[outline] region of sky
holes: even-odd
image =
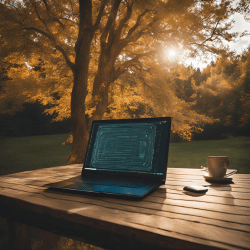
[[[247,36],[237,39],[237,42],[232,42],[228,43],[228,45],[231,51],[235,51],[238,55],[240,54],[250,46],[250,35]],[[238,13],[237,13],[232,17],[235,21],[235,23],[232,29],[232,32],[242,32],[246,31],[250,34],[250,22],[245,21],[244,16]],[[212,59],[207,61],[207,63],[195,59],[193,60],[189,59],[184,62],[188,65],[192,64],[191,65],[195,68],[200,68],[201,70],[205,68],[212,60]]]
[[[247,22],[245,21],[243,16],[238,13],[234,15],[235,23],[235,24],[232,30],[234,32],[241,32],[248,31],[250,34],[250,22]],[[239,54],[241,54],[243,50],[245,50],[250,44],[250,36],[247,36],[242,38],[236,43],[232,43],[229,45],[231,49],[236,51]]]

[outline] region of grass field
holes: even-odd
[[[6,137],[0,140],[0,175],[7,174],[24,171],[37,169],[51,167],[55,166],[66,165],[71,150],[71,146],[69,145],[62,146],[61,143],[65,141],[68,138],[69,134],[59,134],[55,135],[32,136],[22,137]]]
[[[66,165],[68,157],[70,153],[71,147],[70,145],[63,146],[60,144],[68,138],[69,134],[60,134],[58,135],[32,136],[26,137],[7,137],[0,139],[0,175],[8,174],[18,172],[37,169],[63,165]],[[232,137],[225,140],[211,140],[171,143],[170,144],[169,152],[168,167],[179,168],[200,168],[201,165],[206,167],[207,156],[212,155],[225,155],[230,157],[230,168],[237,169],[239,173],[250,173],[250,137]]]
[[[170,143],[168,167],[181,168],[199,168],[207,165],[207,156],[229,156],[230,162],[229,168],[233,169],[237,169],[237,173],[244,174],[250,174],[250,137],[243,137],[231,137],[225,140],[210,140],[196,141],[176,143]]]

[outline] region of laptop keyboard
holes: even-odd
[[[103,176],[98,175],[97,177],[89,176],[84,176],[84,177],[81,182],[87,185],[96,185],[115,186],[127,187],[138,188],[143,187],[146,185],[154,185],[160,181],[158,180],[154,181],[151,179],[152,180],[145,179],[143,180],[138,178],[132,177],[128,177],[124,178],[124,176]]]

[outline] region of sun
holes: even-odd
[[[170,49],[169,51],[168,49],[168,54],[169,58],[174,59],[176,57],[177,53],[175,49]]]
[[[177,52],[176,48],[172,48],[174,47],[170,48],[165,48],[164,50],[164,54],[163,54],[165,58],[166,59],[171,61],[176,60],[177,56],[178,56],[178,52]]]

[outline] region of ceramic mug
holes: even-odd
[[[225,176],[227,172],[227,170],[229,166],[229,157],[225,156],[208,156],[207,163],[207,168],[209,175],[210,176],[216,178],[221,178]]]

